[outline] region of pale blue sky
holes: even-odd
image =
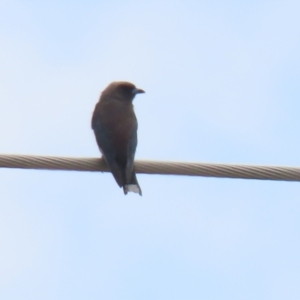
[[[299,110],[300,88],[300,1],[41,1],[1,0],[0,5],[0,134],[1,138],[0,153],[92,157],[100,156],[90,125],[91,114],[101,92],[112,80],[128,80],[147,91],[136,98],[134,104],[139,123],[137,159],[300,166]],[[300,217],[300,184],[296,183],[168,176],[138,175],[143,197],[131,193],[125,197],[110,174],[0,169],[0,298],[5,300],[26,299],[188,299],[300,299]]]

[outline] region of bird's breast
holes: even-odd
[[[95,111],[95,115],[98,120],[105,127],[108,136],[111,141],[116,148],[121,150],[127,149],[128,144],[133,134],[137,129],[137,120],[133,110],[133,107],[131,103],[129,104],[125,103],[125,104],[112,101],[109,103],[99,103],[99,107]]]

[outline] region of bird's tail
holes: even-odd
[[[129,192],[132,192],[137,193],[141,196],[142,196],[142,192],[136,177],[135,171],[133,171],[132,176],[130,182],[131,183],[126,184],[123,186],[123,190],[125,195]]]

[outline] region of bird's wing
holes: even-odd
[[[94,118],[93,116],[92,121],[92,128],[94,132],[98,146],[102,154],[112,173],[116,181],[120,187],[124,185],[124,177],[122,174],[121,170],[116,161],[116,150],[114,146],[113,145],[112,139],[111,132],[108,127],[103,124],[99,118]]]
[[[126,173],[126,183],[130,183],[131,180],[134,167],[134,158],[137,145],[137,125],[136,123],[136,128],[133,129],[132,132],[128,142],[127,154]]]

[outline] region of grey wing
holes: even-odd
[[[92,128],[94,132],[98,146],[102,154],[112,173],[115,179],[120,187],[124,185],[124,179],[121,171],[116,161],[116,148],[115,150],[112,144],[112,142],[111,131],[97,118],[93,118],[92,121]]]
[[[131,137],[130,137],[128,145],[127,155],[126,174],[126,183],[129,183],[131,180],[134,167],[134,161],[135,153],[137,145],[137,123],[135,127],[132,131]]]

